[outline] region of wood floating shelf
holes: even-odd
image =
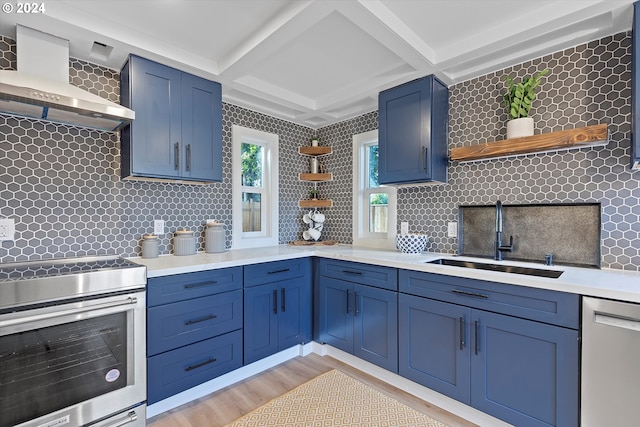
[[[452,148],[450,152],[450,161],[464,162],[536,153],[588,147],[606,145],[609,139],[607,123],[591,126],[536,135],[498,141],[471,146]]]
[[[299,149],[299,154],[313,156],[320,156],[325,155],[332,154],[332,147],[328,146],[300,146]]]
[[[299,178],[302,181],[312,181],[316,182],[327,181],[331,181],[333,178],[332,173],[300,173]]]
[[[333,201],[329,199],[307,199],[303,200],[299,200],[298,204],[300,208],[329,208],[333,207]]]

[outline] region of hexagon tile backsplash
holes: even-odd
[[[326,169],[334,174],[334,181],[322,185],[321,190],[334,200],[334,207],[324,211],[328,218],[323,237],[351,244],[352,135],[378,128],[376,111],[316,131],[226,103],[223,107],[223,182],[205,186],[180,184],[120,181],[119,138],[114,134],[0,115],[0,217],[16,218],[17,241],[0,243],[0,262],[101,254],[140,255],[140,236],[152,229],[152,219],[165,219],[167,232],[185,226],[198,232],[200,249],[204,249],[203,234],[205,219],[213,218],[225,221],[229,243],[231,235],[231,124],[237,124],[280,135],[280,243],[301,239],[303,210],[297,207],[297,201],[305,196],[309,188],[296,177],[308,167],[307,160],[296,151],[316,132],[322,144],[333,145],[333,154],[323,159]],[[489,205],[500,199],[506,204],[529,204],[595,202],[602,203],[602,267],[640,271],[640,173],[628,169],[630,130],[630,33],[624,32],[452,86],[450,90],[450,147],[469,145],[505,138],[506,114],[500,102],[505,75],[526,76],[545,67],[550,67],[532,111],[538,133],[607,122],[611,132],[610,144],[603,147],[450,165],[448,185],[401,188],[398,193],[398,223],[409,220],[411,231],[430,234],[428,250],[455,254],[458,240],[446,237],[447,222],[457,220],[459,205]],[[116,102],[119,98],[118,73],[74,58],[70,62],[71,83]],[[0,36],[0,69],[15,69],[15,41]],[[160,253],[171,253],[171,233],[161,239]]]
[[[459,205],[490,205],[499,199],[505,204],[602,203],[601,267],[634,270],[640,270],[640,172],[632,172],[629,167],[631,101],[631,36],[626,32],[591,42],[450,87],[450,108],[449,147],[458,147],[505,139],[507,114],[501,103],[505,75],[521,78],[548,67],[551,71],[544,79],[532,109],[536,134],[608,122],[611,139],[605,147],[590,148],[450,165],[447,185],[405,188],[398,191],[398,221],[411,221],[413,231],[431,235],[428,251],[456,253],[458,240],[446,237],[447,222],[457,220]]]
[[[458,246],[457,238],[447,238],[447,222],[458,221],[458,206],[463,205],[492,205],[499,199],[506,204],[602,203],[601,267],[640,271],[640,172],[629,170],[631,95],[631,37],[627,31],[454,85],[450,88],[449,147],[458,147],[506,139],[507,112],[501,104],[505,76],[523,77],[548,67],[551,71],[544,79],[532,109],[537,134],[608,122],[611,137],[608,146],[467,163],[450,163],[447,184],[398,188],[398,223],[408,221],[412,232],[429,234],[428,251],[456,254]],[[340,228],[332,230],[332,237],[344,242],[351,242],[351,168],[350,153],[353,134],[377,128],[370,122],[378,117],[374,112],[319,130],[320,139],[332,145],[336,155],[327,157],[328,168],[336,178],[330,185],[335,206],[330,214],[338,216]]]

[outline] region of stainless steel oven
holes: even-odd
[[[104,427],[145,426],[146,375],[145,300],[146,268],[116,257],[95,257],[41,262],[0,264],[0,427],[73,427],[89,425]]]

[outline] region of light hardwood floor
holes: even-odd
[[[275,398],[320,375],[333,369],[337,369],[381,392],[419,411],[452,427],[477,427],[477,425],[464,420],[456,416],[339,361],[329,356],[311,354],[305,357],[297,357],[249,378],[190,403],[151,418],[147,423],[147,427],[221,427],[248,413]]]

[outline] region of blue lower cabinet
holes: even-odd
[[[150,278],[147,285],[147,339],[148,403],[151,404],[242,366],[242,336],[243,320],[242,267],[228,268]]]
[[[409,379],[519,427],[577,426],[579,415],[579,346],[577,330],[485,311],[411,295],[401,294],[399,298],[399,373]]]
[[[399,296],[397,292],[360,285],[354,285],[354,343],[353,354],[376,365],[393,372],[398,372],[397,300]]]
[[[244,302],[244,322],[245,326],[244,341],[244,364],[248,364],[274,353],[278,351],[278,290],[275,284],[269,284],[245,289]]]
[[[311,284],[307,278],[303,285],[297,280],[282,281],[278,284],[279,288],[278,335],[279,349],[285,349],[298,344],[307,343],[312,340],[312,297]]]
[[[238,368],[242,367],[242,331],[239,330],[183,347],[148,358],[147,366],[148,388],[148,404],[154,403]]]
[[[242,291],[238,290],[154,307],[147,309],[147,334],[148,340],[147,355],[150,356],[198,341],[202,340],[234,330],[242,328],[243,316]]]
[[[312,302],[310,274],[302,277],[280,281],[264,285],[248,287],[244,289],[244,364],[248,364],[295,345],[311,342]]]
[[[405,377],[466,404],[470,403],[470,361],[471,353],[468,346],[472,344],[470,338],[470,309],[466,307],[418,297],[400,294],[399,299],[399,374]]]
[[[579,426],[579,362],[578,331],[477,310],[471,310],[475,329],[477,321],[477,336],[471,359],[471,406],[520,427]]]
[[[150,307],[187,300],[192,300],[200,297],[213,295],[234,290],[241,290],[243,282],[243,271],[242,267],[233,267],[220,269],[150,278],[147,283],[147,305]]]
[[[393,372],[398,372],[397,311],[397,292],[352,283],[326,277],[320,277],[319,290],[319,337],[320,341],[361,358]]]
[[[349,353],[353,354],[353,317],[351,296],[354,284],[330,278],[321,277],[319,287],[319,340],[323,343],[325,343]]]

